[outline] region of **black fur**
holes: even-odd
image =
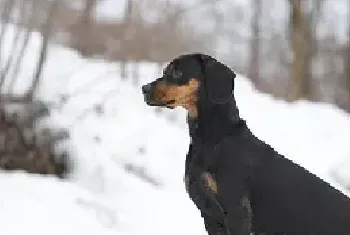
[[[201,212],[208,234],[247,235],[253,232],[257,234],[309,234],[350,235],[350,199],[333,187],[305,169],[289,160],[252,134],[245,121],[240,118],[233,93],[232,95],[235,73],[228,68],[209,56],[199,54],[183,55],[176,59],[177,69],[182,71],[185,80],[189,79],[195,75],[201,82],[198,94],[198,117],[188,119],[191,141],[186,160],[185,176],[189,195]],[[217,185],[217,192],[213,192],[207,188],[201,177],[204,172],[209,172],[215,180]]]
[[[203,79],[203,84],[206,89],[206,92],[210,101],[216,104],[224,103],[227,102],[231,95],[234,87],[234,79],[237,75],[225,65],[217,61],[213,58],[206,55],[200,55],[200,60],[202,67],[203,75],[204,81]]]

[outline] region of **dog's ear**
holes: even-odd
[[[223,64],[211,57],[206,55],[201,55],[200,57],[202,66],[202,70],[204,77],[204,83],[207,94],[212,103],[219,104],[224,103],[228,101],[232,94],[234,87],[234,79],[236,75],[232,70]]]

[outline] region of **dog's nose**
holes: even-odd
[[[146,94],[150,92],[151,90],[151,85],[149,84],[144,85],[142,86],[142,90],[143,94]]]

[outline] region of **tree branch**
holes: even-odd
[[[27,93],[26,97],[30,100],[32,100],[37,90],[41,77],[44,64],[46,60],[48,47],[49,39],[49,38],[51,34],[52,26],[54,17],[53,17],[56,10],[59,2],[61,0],[54,0],[50,8],[45,25],[42,32],[42,45],[39,59],[34,77],[32,84]]]

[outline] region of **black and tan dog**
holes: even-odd
[[[185,173],[186,185],[189,195],[201,212],[208,234],[247,235],[251,233],[264,234],[311,234],[350,235],[350,200],[339,191],[306,170],[279,154],[275,150],[252,134],[246,125],[245,121],[240,118],[233,93],[235,73],[226,66],[209,56],[201,54],[190,54],[181,56],[172,61],[165,69],[162,77],[142,87],[147,105],[172,108],[180,106],[188,110],[188,119],[191,141],[186,160],[186,169]]]

